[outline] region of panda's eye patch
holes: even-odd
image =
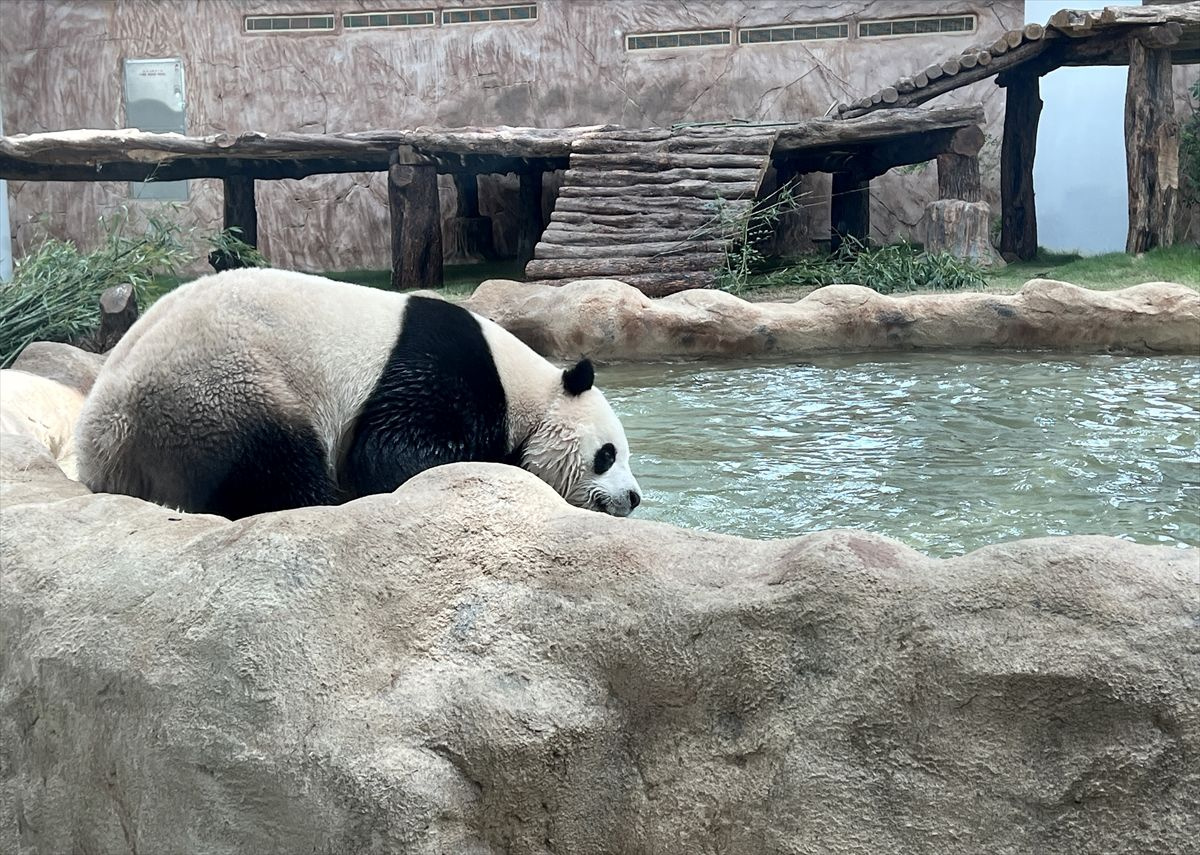
[[[594,470],[595,474],[603,474],[609,470],[614,464],[616,459],[616,451],[615,446],[611,443],[605,443],[596,453],[594,459]]]

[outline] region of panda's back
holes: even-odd
[[[186,466],[222,465],[221,457],[256,429],[265,448],[279,447],[280,465],[288,465],[286,443],[306,443],[319,452],[331,477],[346,431],[377,382],[402,326],[407,297],[287,271],[237,270],[205,277],[183,286],[158,301],[115,347],[86,402],[78,430],[81,477],[92,489],[125,493],[180,507],[189,507],[210,487]]]

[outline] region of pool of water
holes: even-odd
[[[637,516],[688,527],[758,538],[788,537],[835,527],[862,528],[899,539],[931,555],[949,556],[1010,539],[1069,534],[1109,534],[1144,543],[1200,545],[1200,358],[906,353],[822,357],[809,364],[683,363],[606,366],[598,380],[625,424],[645,501]]]

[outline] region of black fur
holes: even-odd
[[[564,371],[563,376],[563,383],[564,389],[568,395],[577,396],[592,388],[594,383],[594,368],[590,360],[584,359],[571,368]]]
[[[616,451],[615,446],[611,443],[606,443],[599,448],[595,454],[593,464],[593,470],[597,475],[601,475],[605,473],[614,465],[616,458]]]
[[[212,492],[188,511],[219,514],[233,520],[262,513],[305,506],[335,504],[338,500],[336,488],[328,473],[324,449],[314,429],[307,425],[286,425],[276,420],[266,418],[256,423],[242,424],[236,436],[236,445],[229,449],[230,469],[219,477]]]
[[[495,363],[478,321],[465,309],[435,298],[410,297],[400,334],[373,393],[364,404],[339,473],[342,490],[348,498],[391,491],[424,469],[452,462],[514,462],[507,430],[507,401]]]

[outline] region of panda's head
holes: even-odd
[[[594,387],[594,369],[591,362],[586,359],[563,371],[542,419],[525,443],[522,456],[522,466],[551,485],[574,506],[626,517],[641,503],[641,490],[630,469],[629,447],[622,426],[602,393]]]

